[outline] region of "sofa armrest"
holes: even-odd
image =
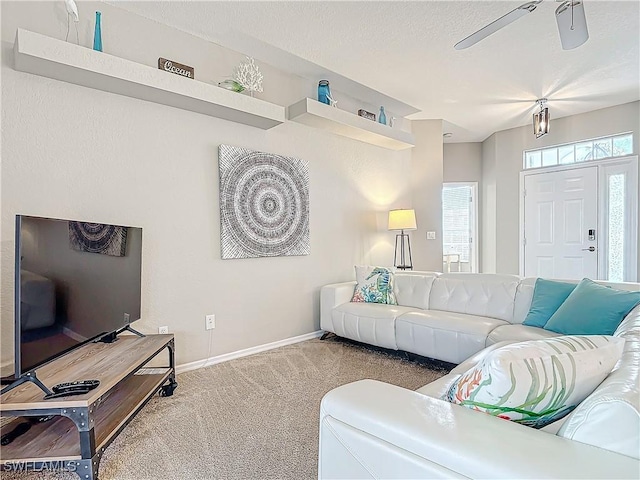
[[[397,386],[371,380],[363,380],[339,387],[326,394],[321,403],[319,478],[355,477],[364,478],[434,478],[636,478],[640,467],[640,462],[630,457],[584,444],[426,396]],[[337,466],[334,461],[338,456],[341,461]],[[370,454],[378,449],[379,454]]]
[[[331,315],[331,311],[337,306],[350,301],[353,296],[356,281],[351,281],[349,282],[337,283],[324,286],[321,288],[320,311],[320,326],[322,330],[334,332]]]

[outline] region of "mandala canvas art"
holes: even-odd
[[[121,257],[125,255],[126,249],[127,227],[104,224],[70,221],[69,224],[69,235],[70,247],[75,250],[85,252],[102,254]]]
[[[299,159],[220,144],[219,151],[221,239],[221,254],[223,259],[305,255],[310,254],[309,229],[309,178],[307,162]]]

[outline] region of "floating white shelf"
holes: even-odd
[[[403,150],[415,146],[413,135],[409,132],[378,123],[340,109],[306,98],[288,107],[288,119],[321,129],[343,136],[355,139],[360,141],[394,150]]]
[[[286,121],[284,107],[195,80],[185,78],[151,67],[18,28],[14,48],[16,70],[52,78],[87,87],[153,102],[195,112],[267,130]]]

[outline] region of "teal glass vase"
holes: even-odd
[[[101,12],[97,11],[96,12],[95,27],[94,31],[94,35],[93,48],[94,50],[102,52],[103,48],[102,46],[101,23]]]
[[[318,86],[318,101],[325,104],[329,105],[331,104],[330,99],[331,95],[330,91],[329,82],[328,80],[320,80]]]
[[[385,125],[387,124],[386,114],[385,113],[384,106],[381,106],[378,118],[378,122]]]

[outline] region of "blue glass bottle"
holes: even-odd
[[[97,11],[96,12],[95,26],[94,33],[94,39],[93,48],[94,50],[102,52],[102,47],[101,24],[101,12]]]
[[[387,124],[386,114],[385,113],[384,106],[381,106],[378,118],[378,122],[385,125]]]
[[[330,89],[328,80],[320,80],[318,86],[318,101],[325,104],[330,105],[329,97],[331,97]]]

